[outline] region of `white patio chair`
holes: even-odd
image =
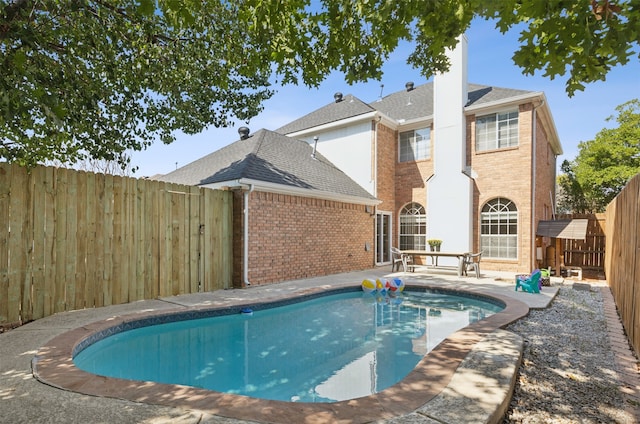
[[[481,257],[483,252],[481,252],[472,254],[468,254],[464,259],[463,268],[463,275],[467,276],[469,271],[475,271],[476,278],[480,279],[480,263]]]

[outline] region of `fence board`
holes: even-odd
[[[22,257],[24,261],[21,270],[23,273],[22,278],[20,316],[20,321],[25,322],[29,322],[33,320],[33,313],[34,301],[32,284],[34,260],[33,262],[34,248],[34,221],[36,213],[34,207],[34,188],[33,173],[28,173],[25,178],[25,183],[22,188],[26,211],[22,215],[22,238],[21,243],[27,244]]]
[[[170,247],[171,251],[170,258],[171,269],[169,274],[172,282],[171,293],[173,295],[183,294],[183,283],[182,279],[184,275],[184,270],[180,269],[180,264],[183,263],[182,252],[182,244],[183,236],[180,224],[183,220],[184,204],[185,195],[181,193],[177,193],[178,187],[172,184],[170,198],[171,206],[170,213],[171,219],[169,227],[170,239],[171,240]]]
[[[33,213],[33,247],[32,259],[33,264],[32,269],[32,306],[30,318],[35,320],[45,316],[45,304],[46,282],[45,265],[47,262],[45,258],[48,251],[47,246],[47,216],[49,213],[47,203],[47,192],[46,187],[47,181],[51,181],[47,176],[47,172],[50,168],[38,167],[31,171],[30,187],[33,187],[32,195],[33,199],[32,211]],[[41,188],[36,190],[39,181],[41,184]],[[25,320],[28,315],[25,310]]]
[[[21,301],[22,293],[22,286],[26,276],[26,271],[27,261],[26,252],[30,248],[24,233],[24,214],[13,213],[19,211],[26,211],[28,207],[25,188],[28,183],[28,176],[26,170],[21,168],[17,169],[13,168],[11,175],[10,197],[9,232],[9,242],[8,293],[9,309],[8,318],[9,322],[20,322],[20,309],[23,302]]]
[[[101,281],[102,289],[102,306],[113,305],[113,296],[114,276],[113,267],[114,255],[116,251],[114,247],[114,177],[111,175],[105,175],[104,182],[104,210],[102,239],[104,244],[104,252],[103,277]]]
[[[77,179],[78,173],[70,170],[64,170],[67,175],[67,189],[66,193],[58,193],[65,197],[66,226],[66,238],[67,242],[66,246],[65,289],[65,310],[73,310],[83,308],[84,305],[80,306],[75,304],[77,287],[80,282],[76,281],[76,273],[77,265],[80,260],[78,256],[77,235],[77,202],[78,204]]]
[[[9,223],[10,201],[11,168],[7,163],[0,162],[0,323],[4,323],[9,322],[9,310],[10,306],[9,299]]]
[[[86,173],[85,191],[86,201],[82,203],[86,205],[85,211],[86,239],[85,245],[84,296],[83,302],[86,308],[90,308],[95,307],[96,301],[96,275],[98,267],[97,262],[98,251],[99,247],[96,238],[97,193],[96,182],[96,175],[92,173]]]
[[[160,254],[160,208],[161,202],[160,197],[160,193],[162,189],[160,182],[153,184],[154,188],[151,194],[151,203],[150,207],[151,223],[151,239],[150,250],[152,259],[151,268],[148,273],[149,279],[149,285],[145,295],[148,298],[154,298],[159,296],[160,288],[160,263],[161,259]]]
[[[87,220],[87,185],[88,179],[86,173],[76,174],[75,184],[76,188],[76,220],[75,230],[76,244],[76,254],[75,277],[76,284],[73,303],[75,309],[87,308],[86,296],[87,288],[87,268],[86,259],[89,254],[87,250],[88,249],[89,227]]]
[[[54,312],[60,312],[65,311],[66,307],[65,300],[65,279],[66,247],[67,243],[66,236],[66,194],[67,190],[66,183],[66,170],[58,168],[55,174],[55,191],[54,196],[55,202],[54,206],[55,210],[54,226],[55,248],[52,264],[55,270],[55,274],[54,278],[55,284],[53,290],[52,297]]]
[[[44,192],[44,200],[45,204],[43,210],[45,211],[44,222],[44,244],[43,252],[44,274],[43,281],[38,283],[38,285],[42,284],[42,290],[44,291],[43,302],[43,316],[49,316],[55,312],[55,278],[56,274],[55,265],[56,239],[55,220],[56,216],[55,207],[56,173],[56,169],[51,167],[46,167],[44,175],[44,181],[40,182],[41,188]]]
[[[199,254],[193,254],[191,253],[200,251],[200,196],[200,192],[205,190],[197,187],[189,187],[189,194],[188,198],[189,208],[189,246],[188,250],[191,254],[187,258],[189,270],[189,287],[188,292],[192,293],[196,293],[200,291],[199,261],[200,262]]]

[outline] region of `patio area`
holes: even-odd
[[[247,418],[230,418],[218,404],[194,408],[193,399],[174,393],[166,394],[174,399],[173,403],[162,405],[116,399],[111,397],[84,395],[43,384],[32,376],[31,362],[38,350],[52,339],[70,330],[98,321],[130,314],[144,314],[153,311],[165,311],[183,308],[213,306],[229,306],[299,295],[311,291],[357,284],[367,277],[401,276],[407,284],[439,286],[509,297],[536,309],[547,307],[558,291],[558,286],[545,287],[540,295],[514,291],[514,274],[484,273],[482,278],[456,276],[445,273],[389,273],[389,267],[237,290],[228,290],[158,299],[96,309],[77,311],[59,314],[33,322],[0,335],[0,422],[85,422],[158,423],[169,422],[192,423],[200,422],[223,423],[260,422],[261,415],[269,422],[286,422],[286,414],[271,415],[265,410],[248,411]],[[522,353],[522,337],[500,329],[489,334],[464,353],[462,360],[454,363],[446,386],[428,402],[413,412],[378,422],[427,423],[434,419],[444,422],[499,422],[508,407]],[[333,422],[318,415],[310,415],[306,422]],[[352,417],[342,417],[340,422],[358,422],[358,414],[356,410]],[[248,403],[242,407],[250,410],[253,406]],[[294,409],[301,405],[291,404]]]

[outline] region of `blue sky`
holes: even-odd
[[[607,122],[606,118],[616,114],[615,107],[634,98],[640,98],[640,61],[635,57],[628,65],[615,67],[608,75],[606,81],[587,85],[583,92],[578,92],[571,98],[565,93],[565,78],[561,77],[551,80],[540,75],[524,76],[520,68],[514,65],[511,57],[518,47],[518,31],[512,31],[504,35],[494,29],[493,23],[476,19],[467,33],[468,45],[468,78],[471,83],[534,91],[543,91],[547,98],[564,152],[559,158],[558,165],[565,159],[573,159],[577,154],[579,142],[593,139],[601,129],[615,127],[615,120]],[[132,153],[132,165],[140,167],[134,176],[140,177],[168,173],[224,146],[238,140],[237,128],[246,124],[253,133],[261,128],[275,129],[333,101],[333,94],[339,91],[346,95],[350,93],[366,102],[372,102],[380,96],[381,89],[380,85],[384,83],[383,96],[402,89],[407,81],[412,81],[417,85],[429,82],[416,70],[405,63],[412,47],[406,44],[400,46],[384,66],[384,74],[381,81],[373,81],[349,86],[339,73],[332,73],[318,89],[311,89],[304,86],[291,86],[279,87],[276,94],[265,103],[264,111],[248,123],[238,121],[233,128],[210,128],[197,135],[178,134],[176,142],[170,145],[156,143],[146,150]]]

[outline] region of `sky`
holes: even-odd
[[[564,153],[558,159],[558,167],[564,159],[573,160],[578,152],[578,144],[582,141],[592,140],[601,129],[617,127],[615,120],[607,121],[607,117],[616,116],[616,107],[635,98],[640,98],[640,61],[635,57],[627,65],[615,67],[607,76],[606,81],[593,83],[586,86],[584,91],[575,93],[571,98],[565,92],[566,76],[551,80],[542,76],[542,72],[526,77],[511,59],[518,46],[518,31],[513,31],[503,34],[496,30],[493,23],[475,19],[466,34],[468,41],[468,82],[499,87],[544,92],[551,111]],[[275,95],[264,103],[264,111],[248,122],[238,120],[233,128],[209,128],[196,135],[177,134],[175,142],[169,145],[157,142],[144,151],[132,153],[132,167],[139,167],[133,176],[146,177],[170,172],[238,140],[237,128],[248,125],[252,134],[262,128],[273,130],[332,102],[334,93],[341,92],[346,96],[350,94],[368,103],[404,88],[406,82],[412,81],[417,85],[431,82],[405,62],[412,49],[410,43],[400,45],[387,61],[383,69],[384,73],[381,81],[372,81],[349,86],[340,73],[334,72],[317,88],[309,88],[303,85],[278,87]]]

